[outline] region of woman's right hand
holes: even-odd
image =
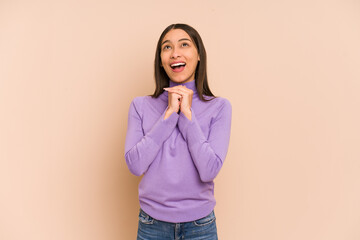
[[[175,113],[179,112],[181,100],[181,95],[180,95],[176,93],[168,92],[168,107],[166,112],[165,115],[164,119],[167,119],[172,113],[177,112]]]

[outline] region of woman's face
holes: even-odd
[[[194,80],[195,76],[195,72],[199,59],[200,61],[199,55],[194,42],[192,41],[190,37],[184,30],[180,29],[171,29],[165,36],[162,41],[160,57],[161,57],[161,64],[168,76],[173,82],[182,83],[188,82]]]

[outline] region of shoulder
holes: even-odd
[[[143,107],[146,102],[148,98],[151,98],[151,96],[138,96],[134,98],[133,98],[132,102],[131,100],[130,108],[134,108],[137,112],[141,112],[143,108]]]
[[[232,111],[232,107],[230,101],[228,99],[221,97],[216,98],[218,99],[219,105],[218,109],[219,113],[218,112],[218,117],[231,119]]]
[[[212,107],[214,107],[218,109],[219,110],[223,109],[227,109],[231,111],[232,107],[230,101],[227,99],[223,97],[216,97],[211,100],[206,102],[208,104]],[[206,96],[205,98],[207,99],[211,99],[211,97]]]
[[[138,107],[142,106],[142,105],[147,103],[152,97],[147,95],[148,96],[138,96],[134,98],[133,99],[131,103],[131,104],[136,106]]]
[[[229,100],[223,97],[219,97],[215,98],[218,100],[220,106],[221,105],[223,107],[227,108],[231,108],[231,104]]]
[[[212,107],[214,112],[214,121],[222,119],[222,121],[229,120],[231,121],[232,113],[232,107],[230,102],[228,99],[221,97],[217,97],[212,100],[208,102],[213,102],[212,105],[213,103]]]

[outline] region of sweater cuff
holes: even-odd
[[[164,118],[167,108],[165,110],[158,120],[154,125],[150,131],[147,136],[153,140],[158,146],[161,146],[165,140],[169,137],[175,128],[178,122],[179,116],[176,112],[172,113],[167,119],[164,119]]]
[[[196,118],[196,116],[192,108],[191,110],[192,114],[191,116],[191,120],[189,120],[181,111],[179,115],[178,125],[179,129],[183,136],[186,141],[195,143],[196,139],[200,139],[204,138],[204,135],[198,122]]]

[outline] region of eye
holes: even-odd
[[[187,43],[182,43],[181,46],[184,47],[189,46],[189,44]]]
[[[168,45],[165,45],[163,48],[163,50],[167,50],[172,48]]]

